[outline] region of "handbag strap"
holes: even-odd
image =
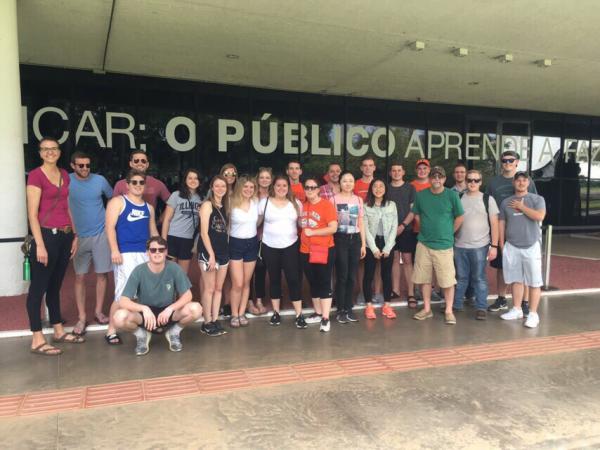
[[[47,211],[43,218],[40,222],[40,226],[43,226],[43,223],[55,209],[59,200],[62,186],[62,174],[59,168],[59,176],[60,174],[59,181],[58,192],[53,203],[51,208]]]

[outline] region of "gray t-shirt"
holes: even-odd
[[[193,194],[190,200],[180,197],[179,191],[176,191],[168,198],[167,205],[174,209],[174,214],[169,226],[168,235],[188,239],[192,239],[199,226],[199,222],[198,209],[202,200],[198,194]]]
[[[400,225],[412,209],[410,205],[414,203],[416,194],[415,188],[409,183],[405,182],[402,186],[396,187],[388,185],[388,199],[395,202],[398,214],[398,224]],[[412,228],[412,222],[408,228]]]
[[[455,247],[474,249],[472,248],[480,248],[490,244],[490,228],[488,220],[488,214],[490,218],[499,214],[498,206],[492,196],[489,197],[488,208],[488,213],[486,211],[483,197],[483,193],[480,192],[475,195],[462,194],[461,201],[464,211],[464,219],[463,223],[455,235]]]
[[[511,177],[507,178],[502,175],[498,175],[490,179],[485,192],[494,197],[497,205],[501,205],[505,199],[514,194],[513,178]],[[534,181],[530,180],[528,191],[533,194],[537,194],[537,190]]]
[[[159,273],[153,273],[149,268],[147,263],[140,264],[134,269],[129,277],[124,289],[121,295],[132,299],[137,298],[139,303],[145,305],[155,307],[165,307],[175,302],[177,298],[191,288],[191,283],[189,279],[177,263],[167,261],[163,271]]]
[[[515,199],[521,199],[515,195],[512,195],[504,200],[500,207],[499,219],[505,221],[505,241],[509,242],[512,246],[519,248],[529,248],[537,242],[541,240],[541,230],[540,223],[529,218],[524,213],[519,212],[508,206],[509,202]],[[535,194],[528,193],[523,197],[525,206],[538,210],[546,210],[545,200],[542,196]]]

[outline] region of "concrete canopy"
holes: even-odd
[[[296,91],[365,97],[600,115],[600,49],[594,38],[600,17],[600,2],[593,0],[515,0],[495,1],[387,0],[302,1],[246,0],[29,0],[18,2],[20,63],[194,80]],[[468,48],[468,57],[456,57],[453,50],[461,47]],[[418,40],[426,43],[423,51],[414,51],[410,44]],[[514,55],[513,63],[503,63],[497,58],[507,53]],[[551,67],[539,67],[544,59],[552,60]]]

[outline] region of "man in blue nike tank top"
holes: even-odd
[[[127,175],[126,179],[128,190],[127,194],[111,199],[107,205],[106,216],[106,232],[111,252],[111,259],[113,264],[115,288],[115,300],[111,306],[109,326],[105,338],[108,344],[112,345],[121,344],[121,339],[116,333],[113,316],[118,307],[117,303],[120,297],[131,272],[140,264],[147,262],[146,243],[149,238],[158,234],[154,218],[154,208],[143,199],[146,174],[133,168]]]

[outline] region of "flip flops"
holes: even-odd
[[[62,336],[58,337],[52,337],[52,342],[55,343],[63,343],[76,344],[80,344],[85,342],[85,339],[81,336],[77,335],[73,333],[64,333]]]
[[[107,324],[109,323],[109,319],[106,315],[101,312],[100,313],[96,313],[95,316],[96,321],[100,324]]]
[[[407,300],[408,307],[411,309],[416,309],[418,305],[418,302],[414,296],[409,296]]]
[[[38,346],[30,349],[30,352],[37,355],[50,356],[57,356],[62,354],[63,352],[62,350],[49,344],[45,342]]]
[[[77,336],[83,336],[86,334],[87,322],[83,321],[84,320],[79,320],[75,325],[73,329],[72,334],[76,335]]]
[[[105,335],[104,338],[107,344],[110,345],[121,345],[122,341],[120,337],[117,333],[113,333],[109,335]]]

